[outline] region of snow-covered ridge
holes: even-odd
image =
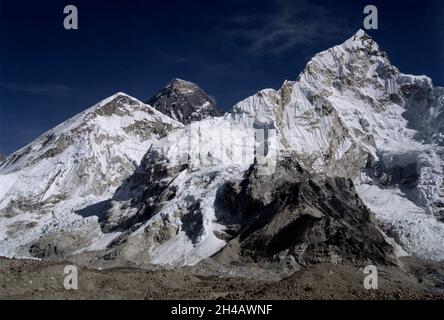
[[[92,218],[84,218],[74,212],[83,207],[108,198],[114,191],[135,169],[153,141],[164,136],[170,131],[182,125],[136,99],[122,93],[117,93],[75,116],[43,134],[31,143],[8,157],[0,166],[0,254],[8,254],[20,251],[20,246],[54,231],[94,222]]]

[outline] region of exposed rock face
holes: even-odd
[[[4,161],[6,158],[6,157],[0,154],[0,162]]]
[[[194,121],[199,121],[208,117],[217,117],[223,114],[213,99],[194,83],[178,79],[174,79],[169,84],[150,99],[146,103],[175,120],[184,124],[188,124]]]
[[[292,259],[300,265],[323,262],[342,263],[375,263],[388,264],[396,262],[392,246],[387,243],[383,235],[376,225],[373,215],[360,199],[355,190],[352,181],[344,178],[324,178],[308,173],[294,160],[287,158],[279,162],[275,174],[268,176],[258,175],[254,165],[247,171],[243,180],[230,181],[219,191],[217,201],[217,218],[227,227],[220,235],[225,238],[234,237],[217,256],[230,256],[235,259],[258,262],[265,260],[275,262]]]

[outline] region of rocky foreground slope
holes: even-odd
[[[0,295],[0,299],[180,299],[222,299],[227,300],[250,299],[302,299],[357,299],[362,300],[401,299],[442,300],[444,296],[444,267],[435,262],[419,262],[414,259],[402,259],[404,270],[391,266],[380,266],[378,290],[366,290],[362,285],[364,273],[361,268],[348,265],[330,264],[324,263],[308,266],[303,270],[279,281],[269,281],[254,277],[229,277],[223,278],[196,274],[194,270],[181,269],[150,271],[133,268],[117,268],[102,270],[83,268],[79,269],[79,279],[78,290],[67,290],[63,287],[65,262],[44,262],[25,260],[0,259]]]
[[[442,125],[444,100],[442,88],[435,88],[428,77],[404,75],[392,64],[377,43],[361,30],[348,40],[313,57],[296,81],[286,81],[279,90],[265,89],[235,105],[224,117],[205,94],[193,84],[176,79],[149,101],[154,108],[123,94],[116,95],[50,131],[26,147],[10,156],[0,165],[0,255],[45,258],[72,258],[92,265],[187,266],[205,262],[210,257],[224,266],[234,263],[290,264],[294,270],[312,263],[398,264],[397,256],[409,254],[422,258],[444,260],[444,226],[442,222],[444,162]]]

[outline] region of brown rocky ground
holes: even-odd
[[[353,266],[328,264],[321,264],[310,266],[280,281],[268,281],[235,277],[225,278],[198,275],[193,269],[159,270],[147,270],[131,268],[116,268],[104,270],[97,270],[79,266],[79,290],[66,290],[63,286],[64,275],[63,270],[68,263],[54,262],[46,262],[0,258],[0,299],[7,299],[435,299],[444,300],[444,263],[424,262],[410,258],[402,260],[404,271],[396,267],[379,267],[379,290],[365,290],[362,283],[365,275],[361,269]]]

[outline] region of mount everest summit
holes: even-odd
[[[173,79],[166,86],[150,99],[146,103],[153,107],[157,110],[184,124],[189,124],[195,121],[199,121],[210,116],[215,117],[220,116],[223,114],[215,102],[214,99],[209,96],[200,88],[196,84],[180,79]]]
[[[195,84],[176,78],[145,103],[122,93],[110,97],[50,130],[0,163],[0,256],[50,258],[87,257],[89,263],[113,262],[138,265],[154,264],[174,266],[194,265],[211,257],[219,261],[266,262],[301,265],[320,262],[368,262],[394,264],[398,255],[412,255],[427,259],[444,260],[444,88],[434,87],[430,78],[403,74],[395,67],[373,39],[360,30],[347,41],[312,57],[296,81],[285,81],[279,90],[265,89],[238,103],[227,114],[222,114],[213,99]]]

